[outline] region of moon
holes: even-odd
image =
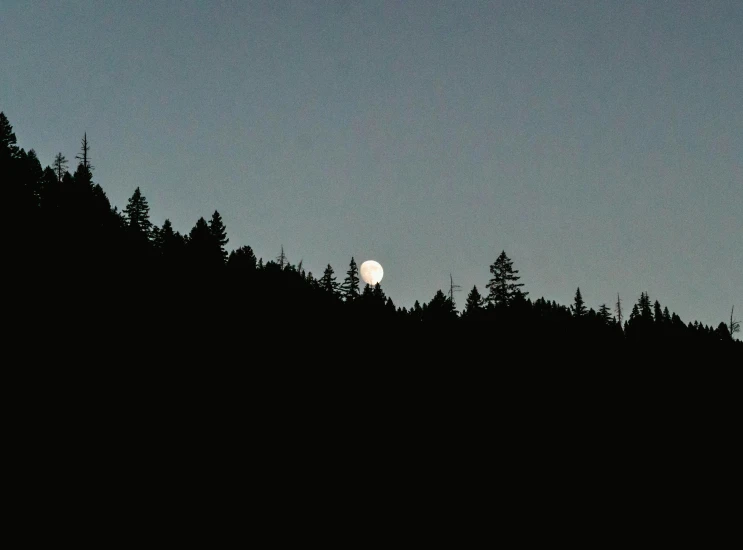
[[[370,260],[363,262],[360,268],[360,273],[363,280],[369,285],[374,286],[382,280],[384,272],[382,266],[377,262],[373,260]]]

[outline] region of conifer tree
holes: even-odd
[[[68,161],[60,151],[54,158],[53,168],[55,173],[57,177],[58,182],[61,183],[65,172],[67,171]]]
[[[187,248],[191,260],[197,269],[212,268],[223,264],[223,259],[219,245],[215,239],[205,219],[201,216],[189,234],[187,242]]]
[[[663,310],[663,323],[670,326],[671,324],[672,319],[669,311],[667,305]]]
[[[467,296],[464,309],[462,313],[463,318],[475,315],[482,310],[482,308],[484,301],[478,290],[476,284]]]
[[[653,308],[653,317],[655,324],[659,324],[663,323],[664,317],[663,312],[661,308],[661,305],[658,300],[655,300]]]
[[[16,144],[17,143],[13,128],[9,121],[3,112],[0,112],[0,160],[15,158],[17,158],[19,151],[19,149]]]
[[[43,209],[52,208],[58,205],[59,198],[58,191],[60,187],[60,183],[55,172],[51,167],[47,166],[44,170],[42,177],[40,203]]]
[[[72,177],[72,181],[76,191],[83,192],[93,187],[92,173],[84,164],[80,163]]]
[[[227,236],[226,228],[218,211],[215,210],[209,222],[209,230],[215,243],[219,249],[219,254],[222,259],[222,264],[226,261],[228,256],[225,247],[229,240]]]
[[[611,315],[610,310],[606,304],[602,304],[599,309],[598,316],[602,321],[603,323],[608,325],[612,323],[612,319]]]
[[[629,318],[629,322],[631,322],[635,320],[640,318],[640,313],[639,309],[638,304],[633,304],[633,307],[630,314]]]
[[[19,153],[19,171],[17,184],[20,182],[23,199],[23,206],[33,209],[37,207],[39,203],[43,174],[43,170],[34,149],[30,149],[27,154],[21,149]]]
[[[647,292],[642,292],[639,300],[637,305],[638,305],[640,316],[643,320],[648,322],[653,320],[652,310],[651,308],[649,296]]]
[[[394,303],[390,297],[387,297],[385,304],[385,309],[389,317],[394,317],[397,311],[395,306]]]
[[[166,247],[169,240],[173,238],[175,233],[173,229],[171,221],[167,219],[163,223],[163,227],[154,232],[153,239],[155,246],[158,250],[162,250]]]
[[[279,256],[277,256],[276,260],[278,264],[280,269],[282,270],[287,266],[288,262],[287,258],[284,252],[283,245],[281,245],[281,248]]]
[[[410,318],[415,321],[422,321],[423,315],[423,309],[417,299],[414,304],[409,313]]]
[[[349,269],[346,274],[344,281],[341,286],[341,291],[344,298],[347,302],[351,302],[359,297],[359,284],[358,267],[353,257],[352,257],[349,265]]]
[[[731,334],[730,336],[728,325],[724,322],[720,322],[717,328],[714,332],[716,336],[719,341],[731,341],[732,339]]]
[[[585,304],[578,286],[574,299],[574,303],[571,307],[574,317],[583,317],[586,313],[586,309]]]
[[[327,292],[333,295],[337,294],[339,286],[334,275],[334,271],[330,264],[328,264],[324,272],[322,277],[319,282],[321,288]]]
[[[373,297],[375,301],[379,303],[379,305],[383,305],[386,301],[386,297],[378,281],[374,286],[372,292]]]
[[[255,271],[257,262],[255,254],[250,246],[244,246],[232,251],[229,256],[227,265],[232,268],[236,268],[249,271]]]
[[[451,321],[457,318],[456,310],[454,308],[452,301],[439,289],[430,302],[423,307],[423,322],[440,322]]]
[[[367,283],[366,283],[361,293],[361,296],[367,303],[371,301],[373,294],[373,289],[371,285]]]
[[[186,246],[186,240],[183,235],[173,229],[171,221],[166,218],[161,229],[153,232],[153,240],[155,248],[161,257],[165,266],[169,268],[179,267],[183,259]]]
[[[512,259],[511,261],[503,250],[498,258],[490,267],[490,272],[493,276],[485,287],[489,289],[489,294],[486,300],[493,305],[510,305],[518,295],[525,296],[529,294],[519,290],[524,284],[516,282],[521,278],[518,275],[519,271],[514,269]]]
[[[125,218],[129,227],[133,232],[138,233],[150,238],[152,230],[152,224],[149,218],[149,207],[148,202],[138,186],[128,201],[127,205],[124,210]]]

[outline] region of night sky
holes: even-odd
[[[743,314],[743,1],[501,1],[152,1],[41,2],[0,0],[0,107],[14,127],[20,147],[34,148],[45,167],[59,151],[72,161],[85,131],[91,143],[95,179],[120,210],[138,185],[149,201],[154,224],[170,218],[177,230],[187,234],[198,218],[219,210],[229,231],[228,251],[247,244],[265,261],[277,257],[283,244],[287,257],[320,277],[328,262],[342,281],[351,259],[380,261],[386,273],[381,286],[399,307],[428,302],[438,289],[448,290],[450,273],[463,290],[455,296],[460,310],[473,284],[485,295],[490,265],[504,249],[520,273],[530,297],[570,303],[578,286],[589,307],[612,304],[620,293],[627,315],[643,290],[686,320],[716,325],[729,317],[732,304]]]

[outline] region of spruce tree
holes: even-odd
[[[153,226],[153,241],[155,249],[161,258],[163,266],[170,269],[182,267],[182,263],[186,246],[186,240],[183,235],[173,229],[172,224],[167,218],[160,229],[155,231]]]
[[[74,188],[76,192],[84,192],[91,189],[93,185],[91,170],[80,162],[72,178]]]
[[[521,278],[518,275],[519,271],[514,269],[512,259],[511,261],[503,250],[498,258],[490,267],[490,272],[493,276],[485,287],[489,289],[489,294],[487,298],[488,303],[495,305],[510,305],[518,295],[525,296],[529,294],[519,290],[524,284],[516,282]]]
[[[229,268],[235,268],[248,271],[253,271],[256,269],[257,261],[255,254],[250,246],[244,246],[232,251],[229,256],[227,264]]]
[[[227,236],[226,228],[218,211],[215,210],[209,223],[209,230],[215,242],[219,249],[219,254],[222,259],[222,264],[226,261],[228,256],[225,247],[229,240]]]
[[[385,310],[390,318],[395,317],[397,311],[395,306],[394,303],[390,297],[387,297],[385,304]]]
[[[141,192],[138,186],[128,201],[127,205],[124,210],[125,218],[131,231],[143,235],[149,239],[152,231],[152,224],[149,218],[149,206],[147,200]]]
[[[373,297],[375,301],[380,305],[384,304],[386,300],[386,297],[378,281],[374,286],[372,292]]]
[[[213,236],[205,219],[202,217],[197,220],[195,225],[191,230],[188,237],[187,244],[188,255],[194,267],[198,269],[207,269],[222,264],[222,258],[219,247]]]
[[[423,309],[417,299],[414,304],[409,313],[410,319],[417,322],[422,321],[423,317]]]
[[[366,283],[363,288],[362,292],[361,293],[361,297],[364,301],[365,303],[369,303],[372,301],[373,293],[373,289],[371,285],[367,283]]]
[[[574,299],[574,303],[571,307],[574,317],[583,317],[586,313],[586,309],[585,304],[578,286]]]
[[[18,181],[22,187],[23,205],[28,208],[34,209],[39,205],[39,201],[43,176],[43,170],[34,149],[30,149],[27,154],[21,149],[19,159],[20,177]]]
[[[12,126],[2,111],[0,113],[0,160],[13,158],[17,158],[20,149],[16,146],[17,141]]]
[[[423,321],[436,323],[441,322],[452,321],[457,318],[457,314],[451,299],[444,294],[442,290],[438,290],[430,302],[423,307]]]
[[[347,302],[351,302],[359,297],[359,283],[358,268],[353,256],[349,265],[349,269],[346,274],[347,275],[341,286],[341,291],[344,298]]]
[[[467,296],[464,309],[462,313],[462,317],[464,318],[476,315],[481,311],[484,301],[477,288],[475,285]]]
[[[59,197],[60,182],[57,177],[56,172],[51,167],[47,166],[44,171],[42,177],[40,204],[45,209],[52,209],[58,205]]]
[[[639,310],[640,316],[644,321],[649,322],[653,321],[653,317],[651,305],[648,293],[643,291],[637,305]]]
[[[162,252],[163,244],[165,239],[165,235],[166,231],[171,236],[173,232],[172,224],[169,219],[166,219],[163,224],[162,228],[157,228],[159,227],[153,225],[152,232],[152,238],[154,246],[157,251]]]
[[[334,271],[330,264],[328,264],[324,272],[322,277],[319,282],[321,288],[330,294],[335,295],[337,294],[339,286],[334,275]]]
[[[608,325],[612,324],[612,318],[611,313],[609,308],[606,304],[602,304],[599,309],[598,316],[604,324]]]
[[[641,317],[640,312],[638,305],[639,304],[634,304],[629,317],[629,322],[635,321]]]
[[[662,310],[661,305],[658,300],[655,300],[653,308],[653,316],[655,324],[659,324],[663,323],[664,315]]]

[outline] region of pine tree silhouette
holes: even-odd
[[[276,260],[279,267],[282,271],[287,266],[288,262],[288,261],[283,248],[282,244],[279,256],[277,256]]]
[[[513,303],[517,296],[525,296],[529,294],[519,290],[524,284],[516,282],[521,278],[518,275],[519,271],[514,269],[512,259],[511,261],[503,250],[498,258],[490,267],[490,272],[493,276],[486,286],[490,291],[487,299],[490,305],[509,305]]]
[[[353,257],[352,257],[349,265],[349,269],[346,273],[346,277],[341,286],[341,292],[346,302],[351,302],[359,297],[359,284],[358,267]]]
[[[246,271],[255,271],[257,266],[257,262],[255,254],[250,246],[243,246],[231,252],[228,259],[228,267],[235,268]]]
[[[602,304],[599,309],[598,316],[604,324],[608,325],[612,324],[613,321],[609,307],[605,304]]]
[[[67,160],[61,152],[55,156],[53,165],[55,174],[56,174],[58,182],[61,183],[63,178],[64,173],[67,171],[67,167],[68,163]]]
[[[339,286],[334,275],[334,271],[330,264],[328,264],[324,271],[322,278],[319,281],[320,287],[326,292],[332,295],[336,295],[338,292]]]
[[[574,299],[574,303],[571,307],[574,317],[583,317],[586,313],[586,309],[585,304],[580,291],[580,289],[578,286]]]
[[[462,318],[471,318],[480,314],[484,301],[478,290],[476,284],[467,296],[464,309],[462,313]]]
[[[222,251],[217,240],[214,237],[205,219],[201,216],[189,233],[186,245],[191,264],[195,268],[199,270],[209,270],[214,268],[223,264],[223,260]]]
[[[6,159],[17,158],[19,150],[16,144],[17,142],[15,132],[14,134],[12,126],[3,112],[0,112],[0,161]]]
[[[147,200],[141,192],[138,186],[128,201],[124,211],[125,218],[132,232],[143,235],[147,239],[151,238],[152,226],[149,217],[149,213],[150,209]]]
[[[229,240],[227,236],[226,228],[218,211],[215,210],[209,222],[209,230],[219,250],[219,254],[223,264],[227,259],[228,255],[226,251],[225,247]]]

